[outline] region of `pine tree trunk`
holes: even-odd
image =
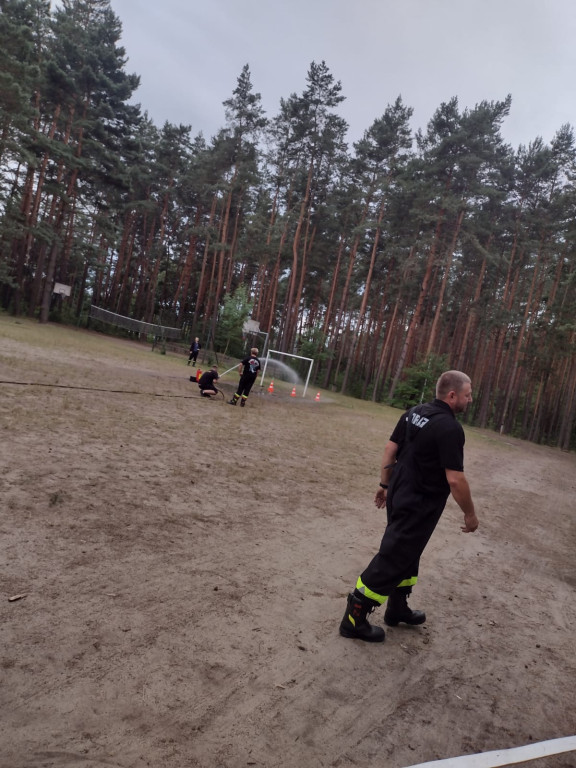
[[[181,272],[178,284],[173,300],[174,305],[179,307],[177,315],[178,322],[182,323],[186,314],[187,297],[189,292],[192,272],[196,257],[196,249],[198,241],[198,237],[196,231],[199,225],[202,214],[201,208],[197,207],[193,227],[193,231],[189,238],[188,246],[185,260]]]
[[[417,302],[406,336],[403,347],[391,385],[388,398],[392,399],[406,360],[408,356],[408,352],[413,342],[416,331],[421,322],[424,304],[424,301],[427,297],[433,271],[436,253],[440,237],[443,221],[444,211],[441,210],[437,223],[434,237],[427,262],[425,273],[420,290]]]
[[[381,224],[385,208],[386,198],[381,201],[379,209],[374,240],[372,245],[370,262],[360,309],[358,323],[359,331],[354,337],[352,341],[352,346],[350,350],[341,388],[341,392],[345,394],[347,390],[349,373],[352,367],[356,362],[355,357],[358,341],[361,336],[360,329],[363,327],[374,268],[381,232]]]
[[[301,204],[295,232],[292,244],[292,265],[286,302],[285,315],[285,326],[280,341],[280,351],[286,352],[290,344],[290,340],[294,334],[294,330],[298,313],[298,308],[295,304],[295,296],[297,292],[297,282],[299,278],[298,270],[300,243],[304,221],[309,205],[314,166],[314,162],[312,158],[309,167],[306,188]]]
[[[450,247],[448,251],[439,293],[437,298],[436,309],[429,336],[426,351],[426,357],[430,355],[435,346],[438,330],[440,316],[443,308],[444,298],[447,283],[458,238],[465,212],[463,208],[458,217]]]

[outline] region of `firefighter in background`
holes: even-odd
[[[195,366],[196,364],[198,355],[201,348],[198,337],[196,337],[192,343],[190,347],[189,354],[189,358],[187,364],[188,366],[192,361]]]
[[[390,627],[402,622],[413,626],[426,622],[425,612],[410,609],[406,601],[417,580],[420,557],[440,518],[450,493],[464,513],[463,532],[475,532],[478,524],[468,482],[463,470],[464,429],[454,416],[464,412],[472,400],[471,380],[467,375],[459,371],[448,371],[441,375],[436,386],[436,400],[414,407],[401,417],[385,447],[382,463],[380,487],[375,498],[375,505],[379,508],[386,506],[388,523],[378,552],[358,579],[354,592],[349,595],[345,614],[340,625],[340,634],[348,638],[355,638],[371,642],[382,642],[385,638],[385,630],[368,622],[367,615],[380,605],[387,603],[383,621]]]
[[[241,407],[245,406],[248,396],[261,368],[261,364],[258,356],[259,350],[255,347],[250,350],[250,355],[242,360],[239,365],[240,381],[236,392],[233,397],[228,403],[235,406],[239,399]]]

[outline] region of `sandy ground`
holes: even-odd
[[[575,526],[576,456],[479,430],[467,429],[466,467],[482,526],[474,535],[460,533],[461,513],[451,501],[423,558],[420,581],[411,603],[429,614],[423,627],[388,629],[385,644],[375,646],[341,638],[337,630],[348,592],[379,544],[384,514],[373,506],[382,448],[400,412],[322,393],[320,399],[254,393],[245,409],[199,399],[183,359],[154,353],[145,345],[3,317],[0,321],[1,598],[0,602],[1,768],[164,768],[317,767],[401,768],[428,760],[518,746],[575,733]],[[535,768],[575,768],[576,752],[531,762]],[[230,394],[237,380],[231,374],[222,384]]]

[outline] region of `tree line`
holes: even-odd
[[[64,0],[52,10],[49,0],[0,0],[0,306],[13,314],[81,323],[90,304],[139,320],[174,325],[222,345],[222,318],[252,316],[277,350],[315,358],[315,384],[359,397],[402,405],[427,396],[440,367],[461,368],[472,376],[475,398],[468,417],[472,423],[569,449],[576,447],[576,262],[575,258],[576,152],[573,128],[562,125],[548,145],[540,138],[514,149],[503,141],[501,127],[511,108],[511,97],[461,109],[456,98],[440,105],[423,130],[410,128],[412,110],[398,96],[350,147],[346,140],[348,125],[338,114],[343,89],[324,62],[311,62],[303,90],[281,99],[276,116],[266,115],[246,64],[224,106],[224,126],[209,140],[186,125],[157,125],[132,100],[140,78],[126,71],[126,52],[120,44],[121,25],[108,0]],[[55,281],[72,287],[71,297],[63,300],[52,293]]]

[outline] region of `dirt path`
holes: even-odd
[[[0,323],[0,380],[61,384],[61,388],[0,384],[1,544],[3,579],[0,609],[2,731],[0,737],[0,768],[133,768],[348,767],[401,768],[427,760],[516,746],[575,733],[574,654],[576,456],[468,428],[466,470],[482,521],[479,533],[461,535],[459,511],[451,502],[424,556],[413,606],[426,608],[429,620],[422,628],[388,629],[385,645],[374,647],[338,637],[337,628],[349,589],[379,544],[383,515],[372,505],[381,451],[399,412],[322,393],[321,401],[253,393],[245,410],[199,399],[182,360],[153,354],[136,344],[1,318]],[[534,768],[575,768],[576,753],[536,761]],[[89,386],[142,393],[126,394],[68,388]],[[232,392],[234,377],[223,385]]]

